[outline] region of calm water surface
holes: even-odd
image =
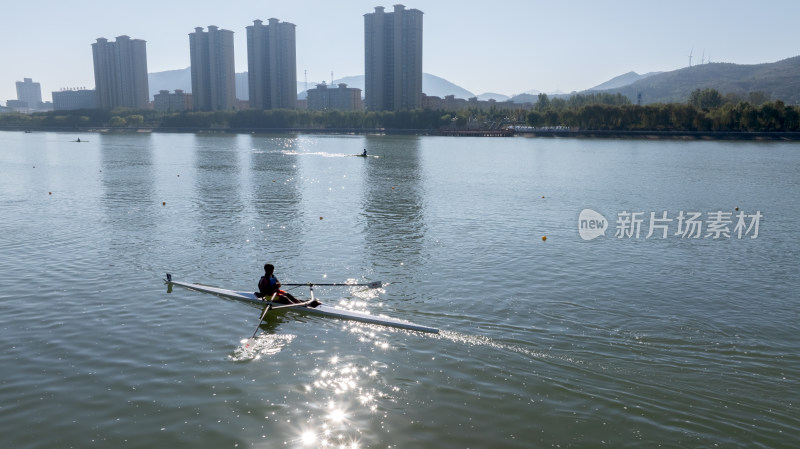
[[[718,447],[795,447],[800,430],[799,279],[800,144],[768,143],[292,135],[94,135],[0,132],[0,436],[8,448],[212,448],[339,447],[357,448]],[[256,330],[259,308],[179,288],[169,293],[161,278],[169,271],[179,280],[254,291],[264,262],[273,262],[283,283],[383,280],[384,289],[318,288],[314,292],[328,302],[403,318],[443,330],[438,336],[272,311],[261,327],[255,350],[245,350],[241,342]],[[690,238],[675,234],[679,212],[730,213],[729,236]],[[609,225],[605,235],[585,242],[577,230],[582,209],[598,211]],[[636,212],[644,217],[640,237],[614,237],[619,216]],[[752,228],[739,239],[734,231],[737,213],[762,215],[756,239]],[[670,218],[668,234],[646,237],[651,212]],[[372,158],[351,157],[366,148]]]

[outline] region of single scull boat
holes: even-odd
[[[419,325],[400,319],[384,316],[372,315],[368,313],[353,311],[335,307],[322,303],[313,307],[309,305],[293,307],[284,307],[286,304],[258,299],[253,292],[236,291],[198,284],[174,281],[168,272],[165,282],[172,285],[176,285],[193,290],[213,294],[227,298],[266,306],[271,304],[274,308],[285,308],[292,311],[338,318],[417,331],[432,333],[439,333],[438,329]],[[311,289],[311,299],[313,300],[313,283],[299,285],[308,285]]]

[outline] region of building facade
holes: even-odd
[[[385,12],[384,7],[376,7],[375,12],[364,15],[365,35],[365,94],[366,108],[370,111],[416,109],[422,107],[422,43],[423,13],[415,9],[407,9],[402,5],[395,5],[393,12]]]
[[[291,23],[281,22],[277,19],[271,18],[265,26],[261,20],[255,20],[253,25],[247,27],[248,77],[249,103],[250,107],[256,109],[295,109],[297,105],[297,81],[296,58],[295,25]]]
[[[231,109],[236,107],[235,73],[233,32],[210,25],[205,33],[202,27],[195,28],[195,32],[189,34],[190,39],[192,91],[194,109],[206,111]]]
[[[33,82],[31,78],[24,78],[23,82],[16,81],[16,85],[17,99],[22,102],[24,102],[29,109],[33,110],[40,109],[42,105],[41,87],[39,82]]]
[[[103,109],[112,109],[118,107],[124,107],[144,109],[149,107],[149,92],[146,53],[146,41],[138,39],[131,39],[127,36],[118,36],[115,42],[110,42],[104,38],[98,38],[96,43],[92,44],[94,66],[95,84],[97,103],[96,107]]]
[[[193,109],[192,94],[186,94],[183,90],[177,89],[172,94],[167,90],[160,90],[159,93],[154,95],[154,102],[153,107],[155,111],[162,112],[178,112],[189,111]]]
[[[63,110],[92,109],[97,108],[97,101],[96,90],[77,89],[57,91],[52,92],[53,108],[55,111]]]
[[[307,108],[310,110],[334,110],[357,111],[363,110],[363,103],[361,97],[361,89],[355,88],[348,88],[346,84],[340,83],[337,88],[329,88],[324,82],[316,85],[316,88],[307,90]]]

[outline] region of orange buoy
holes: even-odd
[[[49,195],[52,195],[52,192],[49,192]]]
[[[546,241],[547,239],[547,237],[546,236],[542,236],[542,241]]]
[[[164,202],[162,202],[162,206],[165,206],[167,204]]]
[[[323,220],[323,217],[321,216],[318,218],[321,220]]]

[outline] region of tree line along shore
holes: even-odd
[[[394,111],[226,110],[203,112],[161,112],[133,109],[54,111],[28,114],[14,113],[0,114],[0,130],[48,130],[67,131],[106,130],[125,131],[144,130],[170,132],[282,132],[289,131],[322,132],[435,134],[440,131],[465,129],[484,130],[514,129],[514,133],[528,133],[536,135],[614,136],[694,136],[746,137],[758,133],[777,136],[784,134],[791,138],[800,131],[800,106],[787,105],[780,101],[758,101],[758,95],[745,99],[722,95],[714,89],[693,91],[686,103],[636,105],[620,94],[580,94],[565,98],[552,98],[540,93],[537,103],[517,108],[502,104],[486,109],[477,108],[454,111],[424,109],[420,110]]]

